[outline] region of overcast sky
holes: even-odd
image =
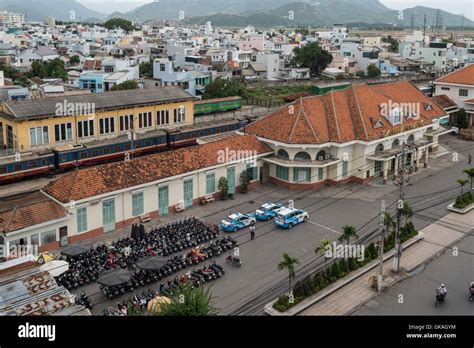
[[[438,8],[454,14],[460,14],[464,13],[466,17],[474,20],[474,0],[379,0],[386,6],[393,9],[401,9],[419,6],[424,6]],[[121,11],[119,12],[129,11],[138,6],[155,0],[77,0],[80,2],[94,10],[106,13],[110,13],[114,11]],[[240,1],[238,0],[228,0],[231,1]],[[178,2],[180,0],[174,0]]]

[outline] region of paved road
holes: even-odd
[[[242,230],[232,235],[240,242],[240,249],[243,265],[241,269],[226,268],[226,275],[212,283],[212,291],[216,299],[215,305],[226,315],[275,284],[286,280],[286,272],[277,272],[276,266],[281,260],[284,251],[300,260],[300,269],[316,258],[314,251],[324,237],[333,240],[337,239],[343,226],[348,223],[359,228],[374,218],[380,208],[380,200],[385,199],[388,205],[397,199],[396,187],[392,184],[386,186],[375,183],[369,186],[351,185],[343,187],[328,187],[317,190],[292,190],[264,187],[263,192],[272,192],[254,201],[245,202],[232,211],[248,212],[254,210],[263,202],[293,199],[297,208],[305,208],[310,214],[310,222],[296,226],[291,230],[276,229],[273,223],[257,222],[256,237],[255,241],[249,241],[249,230]],[[406,198],[420,215],[413,218],[416,228],[421,228],[430,223],[430,219],[435,219],[446,214],[446,202],[452,199],[457,193],[457,189],[450,189],[435,195],[431,194],[442,189],[455,187],[457,178],[462,177],[461,171],[468,167],[465,158],[469,152],[474,154],[474,143],[462,141],[452,136],[445,136],[444,141],[459,152],[459,162],[453,162],[451,154],[430,161],[429,169],[422,169],[411,177],[411,183],[406,188]],[[92,297],[93,302],[100,303],[93,312],[97,314],[115,301],[107,301],[103,295],[99,293],[96,285],[91,285],[86,288],[87,294],[97,294]],[[226,209],[206,217],[209,222],[218,223],[230,213]],[[373,221],[366,229],[367,233],[377,228],[377,221]],[[194,212],[189,210],[188,214],[203,215]],[[216,260],[223,263],[224,256]]]
[[[440,257],[434,260],[425,267],[420,267],[407,279],[399,283],[371,301],[354,313],[356,315],[474,315],[474,302],[469,302],[467,289],[471,281],[474,281],[474,236],[468,236],[456,245],[459,249],[458,256],[453,256],[452,251],[447,251]],[[433,305],[435,288],[444,282],[448,291],[447,301],[437,308]],[[399,295],[403,295],[403,303],[398,302]]]

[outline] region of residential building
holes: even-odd
[[[22,67],[31,68],[31,64],[35,61],[46,62],[54,59],[59,57],[58,53],[55,50],[45,46],[40,46],[37,48],[29,48],[23,51],[17,55],[16,60],[18,66]]]
[[[438,96],[441,95],[446,95],[450,98],[461,108],[465,109],[467,114],[468,126],[474,126],[474,63],[444,76],[438,79],[434,82],[435,86],[435,90],[434,95]]]
[[[0,11],[0,24],[5,27],[13,26],[17,26],[21,25],[25,23],[25,18],[23,13],[16,13],[10,12],[3,10],[5,11]]]

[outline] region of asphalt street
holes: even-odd
[[[214,305],[224,314],[228,314],[277,284],[287,281],[287,273],[277,271],[277,264],[281,261],[283,252],[299,259],[300,263],[297,269],[303,269],[320,256],[314,252],[323,238],[335,240],[339,237],[342,226],[349,224],[357,227],[362,235],[373,233],[377,228],[377,218],[382,198],[389,206],[397,200],[397,188],[394,184],[382,185],[379,180],[369,185],[352,184],[341,187],[326,187],[316,190],[304,190],[272,189],[269,194],[254,201],[245,202],[229,211],[225,210],[205,217],[208,222],[218,223],[232,212],[238,211],[243,213],[253,211],[265,202],[279,202],[284,203],[290,199],[294,200],[296,208],[302,208],[309,212],[310,220],[289,230],[277,228],[272,222],[258,222],[256,226],[256,239],[251,242],[248,228],[232,234],[240,244],[239,252],[244,266],[240,268],[226,267],[224,261],[226,255],[222,255],[216,260],[225,266],[226,271],[225,277],[210,283],[215,300]],[[468,153],[474,154],[474,144],[446,134],[442,140],[451,151],[447,155],[431,160],[427,169],[420,169],[418,173],[410,176],[410,182],[406,186],[406,198],[415,210],[414,222],[416,227],[420,229],[447,213],[446,207],[459,192],[456,180],[463,177],[462,170],[469,167],[466,160]],[[103,309],[130,296],[130,293],[116,300],[109,300],[100,293],[97,285],[93,284],[84,288],[96,305],[93,314],[101,314]],[[267,291],[269,300],[276,298],[280,294]],[[252,306],[262,310],[265,301],[262,300]],[[452,152],[459,152],[458,161],[453,161]],[[158,289],[158,282],[147,287]],[[431,301],[434,297],[429,295],[426,301]],[[466,280],[459,278],[459,284]],[[453,274],[461,276],[461,271]],[[472,269],[472,261],[468,266]]]
[[[470,302],[468,289],[470,282],[474,281],[474,236],[468,236],[456,245],[459,251],[455,257],[452,250],[447,250],[443,255],[424,266],[420,267],[411,274],[409,278],[397,284],[372,300],[353,314],[358,315],[474,315],[474,302]],[[445,284],[448,294],[445,302],[437,308],[434,306],[435,298],[435,290],[441,283]],[[399,302],[400,296],[404,297],[403,302]]]

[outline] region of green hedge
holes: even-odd
[[[308,276],[302,280],[296,282],[293,288],[293,302],[289,304],[289,298],[287,294],[282,296],[272,305],[277,311],[284,312],[304,299],[315,294],[329,285],[349,274],[351,272],[364,266],[379,256],[379,247],[374,245],[374,243],[370,243],[365,249],[364,259],[360,262],[355,258],[341,259],[335,262],[328,268],[320,271],[311,276]],[[418,234],[411,220],[405,226],[400,229],[400,240],[402,243]],[[384,245],[384,253],[394,248],[395,242],[395,235],[393,231],[385,238]]]
[[[462,209],[474,203],[474,197],[471,192],[466,192],[461,195],[457,197],[455,202],[453,206],[456,208],[461,209]]]

